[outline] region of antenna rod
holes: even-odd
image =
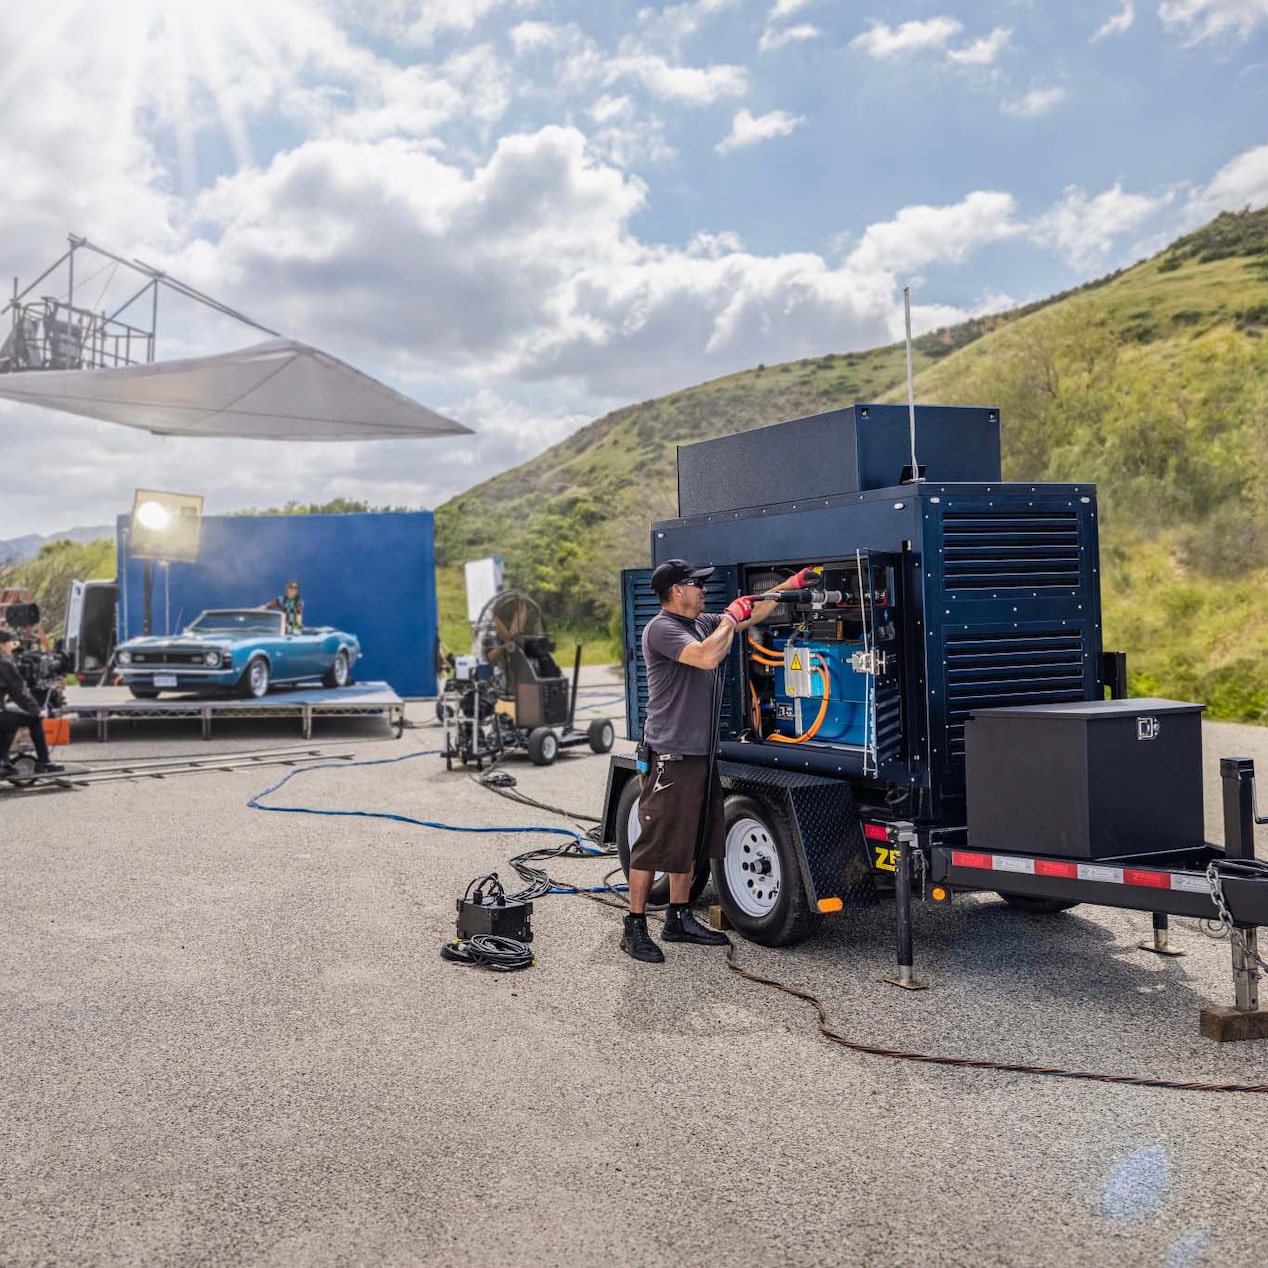
[[[909,417],[909,430],[911,461],[911,483],[919,482],[920,476],[916,453],[916,426],[914,392],[910,297],[910,286],[905,286],[903,290],[905,317],[906,343],[906,359]]]

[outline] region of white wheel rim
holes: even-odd
[[[267,667],[261,660],[252,663],[250,674],[250,686],[254,695],[262,695],[267,685],[268,677]]]
[[[773,910],[778,899],[781,882],[781,873],[777,848],[767,826],[752,817],[744,817],[734,822],[728,829],[725,848],[724,871],[728,888],[735,903],[746,915],[757,918],[765,917]]]
[[[612,725],[609,723],[602,728],[601,735],[601,743],[606,750],[611,747],[614,741],[614,731]]]
[[[334,666],[334,677],[338,686],[342,686],[346,685],[349,670],[347,657],[344,653],[340,652],[336,658]]]
[[[631,861],[633,847],[641,832],[641,824],[639,812],[640,804],[637,797],[631,805],[627,821],[627,840],[629,844],[631,853]],[[657,882],[666,875],[663,871],[656,871],[653,883]]]
[[[558,746],[556,737],[552,733],[543,737],[541,748],[542,755],[548,762],[553,760],[557,752]]]

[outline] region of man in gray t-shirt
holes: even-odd
[[[724,820],[721,787],[715,771],[710,781],[710,756],[716,743],[713,695],[719,667],[729,652],[736,631],[763,620],[775,609],[774,601],[754,603],[749,597],[735,599],[722,614],[704,613],[704,581],[714,570],[675,558],[662,564],[652,573],[651,586],[661,601],[661,611],[645,626],[642,642],[649,694],[641,755],[646,761],[639,801],[639,835],[631,845],[629,881],[630,914],[626,917],[621,947],[636,959],[658,963],[665,957],[647,931],[645,908],[656,871],[669,873],[670,901],[663,936],[665,940],[714,945],[728,941],[725,936],[698,923],[690,911],[692,881],[704,858],[697,855],[700,848],[710,859],[724,856]],[[806,568],[789,578],[781,588],[805,587],[814,569]]]

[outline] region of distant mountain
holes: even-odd
[[[65,531],[43,536],[32,534],[10,539],[0,539],[0,567],[25,562],[35,557],[43,546],[54,541],[68,540],[80,543],[88,543],[104,538],[114,539],[115,529],[113,525],[98,526],[78,526]]]

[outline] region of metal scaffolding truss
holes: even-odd
[[[138,260],[124,258],[81,237],[68,235],[68,249],[23,290],[15,277],[12,297],[0,314],[0,330],[8,316],[9,326],[0,345],[0,373],[40,370],[110,369],[153,363],[156,353],[159,292],[162,287],[273,337],[279,334],[163,271]],[[110,307],[97,307],[121,269],[144,281],[123,300]],[[91,303],[94,290],[99,298]]]

